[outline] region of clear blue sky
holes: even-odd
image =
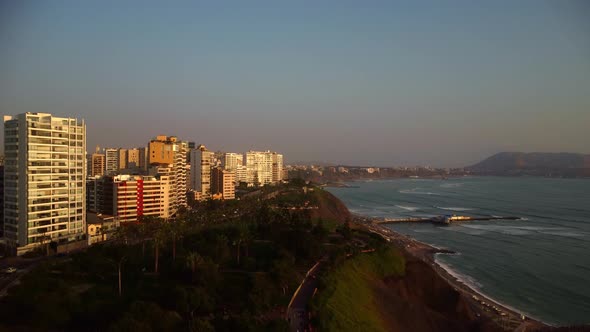
[[[87,121],[89,151],[95,146],[142,146],[157,134],[173,135],[207,145],[210,149],[239,152],[251,149],[270,149],[283,152],[288,161],[320,160],[353,164],[463,166],[499,151],[562,151],[590,153],[590,3],[586,1],[320,1],[4,1],[0,3],[0,108],[3,114],[46,112],[83,118]]]

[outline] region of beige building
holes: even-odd
[[[90,171],[87,176],[101,176],[105,174],[106,162],[106,156],[103,154],[98,153],[94,153],[91,155],[90,162],[90,168],[89,166]]]
[[[118,151],[118,169],[120,170],[127,169],[127,149],[119,148]]]
[[[140,150],[137,148],[133,148],[128,150],[127,151],[127,163],[126,168],[140,168],[141,165],[140,160]]]
[[[86,125],[82,119],[56,117],[47,113],[24,113],[14,116],[4,116],[4,150],[5,156],[4,179],[4,241],[17,254],[21,254],[50,241],[62,244],[82,240],[86,232],[86,219],[85,215],[86,197]]]
[[[235,199],[235,177],[234,172],[222,169],[221,167],[216,167],[211,170],[211,193],[212,197],[218,196],[222,199]]]
[[[172,164],[174,161],[174,147],[177,142],[177,138],[173,136],[169,137],[167,136],[161,135],[154,138],[156,139],[151,140],[148,147],[149,151],[148,163],[151,165],[154,164]]]
[[[108,215],[98,215],[95,213],[87,213],[87,235],[88,245],[91,245],[112,239],[118,228],[119,228],[120,224],[118,219]]]
[[[164,218],[170,217],[172,212],[171,197],[170,193],[172,186],[169,176],[161,176],[158,178],[151,176],[142,176],[118,175],[113,178],[113,214],[122,222],[136,222],[142,216],[152,216]]]
[[[187,165],[188,143],[179,140],[173,136],[158,136],[149,143],[149,172],[151,175],[168,176],[170,180],[170,197],[171,215],[175,213],[181,206],[187,206]]]

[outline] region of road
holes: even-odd
[[[310,331],[309,312],[307,307],[313,296],[318,286],[318,274],[327,258],[326,256],[319,261],[307,272],[306,276],[294,294],[287,309],[287,319],[289,323],[291,331],[298,332]]]
[[[40,258],[28,259],[20,257],[9,257],[0,259],[0,298],[6,296],[8,289],[13,286],[18,284],[21,277],[30,271],[35,267],[41,262],[45,260],[45,257]],[[13,273],[9,273],[3,272],[9,267],[13,267],[17,269],[17,271]]]

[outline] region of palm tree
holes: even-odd
[[[191,273],[192,279],[194,279],[195,273],[197,268],[204,263],[204,260],[202,256],[195,252],[192,252],[192,251],[187,254],[186,259],[186,265],[191,269],[192,275]]]
[[[160,247],[165,241],[167,236],[166,229],[158,222],[159,225],[153,225],[158,228],[156,228],[153,234],[154,250],[155,259],[154,266],[154,271],[157,275],[158,271],[159,263],[159,251]]]
[[[126,258],[126,256],[122,256],[118,263],[118,285],[119,297],[121,297],[122,293],[122,265]]]
[[[172,240],[172,258],[174,262],[176,257],[177,240],[180,236],[181,237],[185,230],[185,222],[182,218],[173,222],[167,224],[168,233]]]

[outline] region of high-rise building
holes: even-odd
[[[119,148],[118,151],[118,163],[119,161],[118,169],[121,170],[126,169],[127,167],[127,149]]]
[[[171,185],[169,176],[161,176],[158,178],[151,176],[141,176],[119,175],[112,178],[113,192],[113,214],[122,222],[136,222],[143,216],[152,216],[164,218],[170,217],[172,212],[171,208],[170,195]]]
[[[272,183],[272,156],[270,151],[248,151],[246,154],[247,179],[246,180],[249,186],[261,186]]]
[[[87,176],[100,176],[104,175],[105,171],[106,163],[106,158],[104,154],[97,153],[93,153],[89,159],[90,161],[90,171]]]
[[[114,175],[118,173],[119,169],[119,154],[117,149],[111,148],[106,148],[105,151],[105,174],[110,175]]]
[[[263,186],[263,185],[279,183],[282,179],[283,157],[282,155],[275,152],[267,151],[248,151],[246,154],[246,181],[249,186]]]
[[[211,173],[211,165],[213,161],[214,153],[206,149],[205,145],[199,145],[197,148],[191,151],[191,168],[190,172],[191,180],[191,189],[201,193],[201,198],[206,199],[210,197],[211,193],[210,189]]]
[[[231,199],[235,199],[235,176],[233,171],[225,170],[220,167],[216,167],[211,170],[211,196],[215,198],[218,197],[225,200]]]
[[[174,161],[174,143],[177,142],[177,138],[173,136],[169,137],[161,135],[150,141],[149,146],[149,165],[158,164],[172,164]]]
[[[139,163],[138,167],[144,171],[147,171],[148,165],[149,165],[148,158],[149,157],[148,148],[144,147],[140,147],[142,148],[139,148]]]
[[[3,237],[4,231],[4,166],[3,164],[4,163],[0,164],[0,206],[2,207],[0,210],[0,239],[4,238]]]
[[[283,179],[283,155],[275,152],[273,152],[271,157],[272,159],[272,183],[280,183]]]
[[[179,141],[176,136],[165,136],[161,135],[150,141],[148,155],[149,153],[150,174],[161,176],[169,176],[171,185],[170,192],[170,196],[171,216],[182,206],[187,206],[187,174],[186,170],[188,147],[188,142]]]
[[[247,169],[244,163],[244,155],[239,153],[225,153],[222,160],[223,162],[222,164],[224,169],[234,172],[236,186],[243,182],[247,182]]]
[[[140,166],[140,151],[138,148],[135,148],[127,150],[127,168],[139,168]]]
[[[236,186],[240,184],[241,183],[247,183],[247,175],[248,177],[247,167],[244,165],[240,165],[239,167],[238,165],[235,171],[236,185]]]
[[[231,171],[235,171],[236,170],[238,166],[242,166],[243,162],[243,155],[238,153],[225,153],[222,160],[223,160],[222,166],[227,170]]]
[[[86,169],[85,165],[86,143],[86,127],[84,121],[73,118],[56,117],[46,113],[24,113],[14,116],[4,116],[5,153],[4,236],[7,244],[19,254],[26,252],[40,245],[50,242],[64,243],[83,239],[86,227],[85,206]]]

